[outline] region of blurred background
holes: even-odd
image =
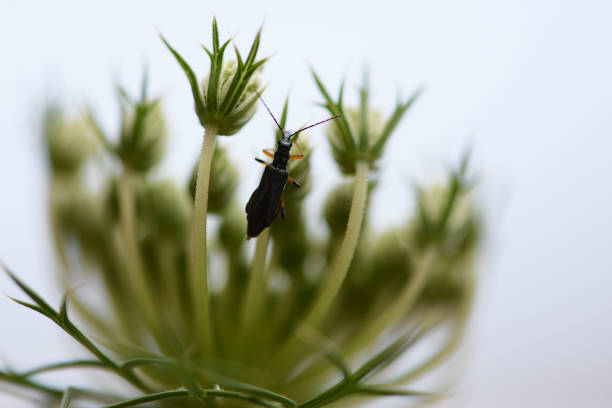
[[[61,296],[47,220],[47,174],[38,122],[46,100],[58,100],[76,112],[90,104],[109,131],[119,116],[113,85],[119,83],[136,93],[145,64],[149,69],[152,94],[163,95],[171,133],[169,157],[158,171],[186,181],[200,148],[201,136],[186,78],[157,35],[161,31],[202,77],[209,63],[198,43],[210,44],[210,20],[217,15],[222,37],[232,37],[241,49],[249,46],[252,36],[263,23],[261,55],[272,56],[262,76],[269,85],[263,98],[277,114],[287,94],[291,94],[289,121],[291,128],[326,117],[307,67],[313,66],[329,88],[336,89],[346,76],[348,101],[354,101],[365,67],[370,73],[373,103],[389,113],[399,94],[403,99],[418,86],[425,86],[424,94],[404,119],[389,146],[380,174],[383,181],[372,203],[373,218],[381,229],[410,212],[412,182],[435,180],[471,146],[473,150],[472,170],[480,176],[477,195],[485,211],[487,229],[480,261],[481,280],[470,331],[451,377],[456,387],[444,407],[577,407],[608,407],[612,402],[612,325],[609,315],[612,310],[612,216],[612,159],[612,92],[611,3],[602,1],[428,1],[379,1],[359,7],[352,2],[298,2],[262,1],[234,4],[219,1],[193,2],[109,1],[95,4],[65,1],[43,2],[4,0],[1,5],[2,62],[0,66],[0,259],[57,305]],[[83,352],[51,323],[1,296],[0,301],[0,362],[19,369],[78,355]],[[241,194],[245,202],[260,176],[261,167],[251,159],[271,143],[273,123],[262,108],[251,123],[237,136],[220,140],[242,168]],[[307,205],[315,224],[321,224],[319,206],[327,190],[340,178],[329,156],[322,128],[312,131],[314,191]],[[0,391],[0,406],[29,406]],[[6,277],[0,276],[0,288],[12,296],[19,293]]]

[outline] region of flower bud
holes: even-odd
[[[223,248],[230,253],[237,253],[241,247],[245,244],[246,218],[244,215],[244,210],[236,207],[232,207],[226,212],[225,211],[218,230],[218,239]]]
[[[310,163],[312,148],[309,143],[308,135],[299,133],[299,139],[294,141],[294,148],[292,148],[292,154],[298,154],[299,152],[295,145],[296,141],[305,156],[301,159],[291,160],[288,165],[289,175],[295,179],[300,183],[299,189],[292,185],[288,184],[283,193],[283,198],[288,210],[297,214],[305,198],[311,190],[312,186],[310,171]]]
[[[123,116],[120,140],[117,148],[117,152],[123,163],[131,169],[138,172],[146,172],[158,163],[161,159],[164,151],[167,133],[163,113],[160,106],[159,99],[152,102],[142,101],[136,104],[131,104],[123,107]]]
[[[358,152],[354,150],[348,145],[344,143],[344,138],[342,125],[337,123],[333,123],[326,127],[326,133],[329,142],[332,148],[332,153],[335,160],[343,174],[355,174],[355,162],[360,158]],[[368,140],[369,146],[373,146],[379,137],[384,125],[381,113],[375,109],[370,109],[365,114],[367,118],[365,131],[368,136]],[[359,109],[351,108],[346,111],[347,124],[350,130],[350,134],[357,135],[362,132],[363,121],[361,119],[362,113]]]
[[[229,111],[225,112],[220,111],[221,107],[217,109],[206,110],[201,117],[201,121],[206,124],[215,127],[220,135],[232,135],[236,133],[252,118],[256,111],[257,107],[257,92],[260,87],[260,83],[257,70],[254,74],[248,81],[243,91],[239,95]],[[237,73],[238,63],[235,61],[230,61],[224,64],[221,72],[220,79],[217,89],[217,100],[221,101],[225,101],[233,98],[232,92],[235,92],[235,87],[232,86]],[[210,73],[202,80],[202,97],[206,103],[210,82]]]
[[[344,84],[341,85],[337,101],[333,100],[317,75],[312,71],[313,76],[318,88],[325,100],[324,107],[333,115],[342,115],[339,119],[328,125],[328,137],[334,157],[342,173],[347,174],[355,174],[357,161],[367,162],[372,170],[376,167],[376,162],[382,155],[384,146],[400,120],[418,96],[420,91],[415,92],[406,102],[398,102],[394,111],[386,121],[382,121],[382,115],[375,109],[370,108],[368,104],[369,90],[367,81],[360,90],[360,103],[359,108],[345,109],[342,101],[344,89]]]
[[[76,172],[87,158],[95,151],[95,139],[90,128],[83,119],[66,120],[59,109],[55,107],[49,107],[45,113],[44,126],[44,138],[51,167],[53,172],[66,174]]]
[[[418,197],[419,214],[409,224],[409,233],[408,239],[417,247],[424,247],[428,245],[436,245],[442,256],[449,257],[460,257],[470,253],[477,241],[479,227],[478,216],[466,190],[465,182],[460,175],[453,173],[446,185],[439,184],[425,190],[419,190]]]
[[[148,184],[144,193],[143,208],[144,218],[150,229],[154,235],[165,237],[175,241],[182,241],[186,236],[189,225],[191,208],[184,190],[177,189],[176,185],[169,181],[161,181]]]
[[[195,73],[182,57],[176,52],[162,36],[162,40],[173,55],[183,70],[190,84],[196,113],[202,126],[214,128],[218,135],[232,135],[238,132],[252,117],[256,109],[257,91],[260,85],[258,77],[258,73],[267,59],[255,60],[259,46],[260,32],[256,35],[248,55],[244,60],[236,47],[235,50],[236,60],[224,64],[224,53],[230,41],[220,44],[216,19],[213,19],[213,46],[211,50],[203,46],[210,59],[210,66],[209,73],[203,80],[201,85],[197,82]]]

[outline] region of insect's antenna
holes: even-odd
[[[256,92],[259,98],[273,119],[277,126],[281,132],[281,136],[283,134],[283,130],[276,118],[274,116],[257,90],[254,92]]]
[[[341,117],[343,115],[337,115],[327,119],[308,126],[300,129],[289,136],[291,137],[303,131],[316,126],[318,125],[337,118]]]

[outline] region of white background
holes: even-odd
[[[307,69],[311,64],[334,92],[345,75],[349,102],[367,64],[371,73],[374,103],[389,113],[399,91],[403,97],[422,84],[427,89],[391,140],[382,169],[383,182],[372,207],[373,217],[382,228],[406,216],[412,204],[408,195],[411,182],[433,180],[470,145],[474,146],[474,168],[482,179],[478,193],[487,218],[488,231],[481,263],[482,282],[457,393],[445,405],[477,407],[608,407],[612,401],[612,326],[610,322],[612,275],[612,182],[611,29],[612,9],[609,2],[531,1],[375,1],[360,6],[353,2],[190,2],[40,2],[3,0],[0,15],[0,258],[50,299],[60,300],[45,210],[46,172],[35,122],[47,97],[57,97],[74,108],[92,104],[110,131],[118,115],[112,84],[119,80],[136,93],[144,62],[150,66],[152,92],[164,95],[172,133],[170,156],[161,169],[179,180],[184,179],[197,155],[201,136],[185,77],[156,34],[159,29],[202,76],[208,62],[198,43],[210,44],[211,17],[218,16],[222,38],[233,36],[240,49],[248,47],[255,31],[264,23],[261,54],[272,56],[262,77],[269,85],[264,98],[277,113],[287,93],[292,92],[289,121],[294,128],[327,115],[312,103],[320,100]],[[0,360],[18,369],[77,355],[80,349],[49,323],[0,296]],[[220,141],[231,146],[232,157],[242,166],[244,180],[240,193],[246,200],[261,170],[251,158],[270,143],[271,121],[262,109],[240,135]],[[310,138],[317,149],[313,178],[318,186],[311,203],[315,208],[328,188],[339,178],[327,156],[328,149],[320,128]],[[0,288],[13,296],[20,293],[5,277],[0,277]],[[0,393],[0,406],[30,406]]]

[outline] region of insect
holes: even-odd
[[[282,136],[278,139],[276,149],[273,153],[270,149],[263,149],[263,153],[273,159],[271,162],[256,158],[255,160],[265,165],[264,172],[258,186],[252,194],[246,206],[247,222],[247,239],[257,236],[277,218],[280,212],[282,218],[285,218],[285,208],[282,199],[282,193],[288,181],[296,187],[300,187],[300,183],[288,175],[287,165],[289,160],[303,158],[304,154],[292,138],[305,130],[339,117],[335,116],[303,128],[293,133],[283,130],[279,123],[261,97],[259,96],[266,109],[272,117],[280,131]],[[295,143],[301,153],[294,156],[290,154],[291,147]]]

